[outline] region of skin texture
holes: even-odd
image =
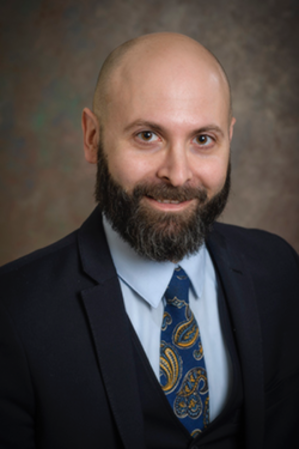
[[[183,35],[172,33],[158,33],[137,38],[123,50],[117,50],[120,56],[115,58],[104,78],[99,80],[100,91],[96,89],[93,113],[85,107],[82,117],[85,157],[88,162],[97,164],[97,151],[101,137],[112,177],[129,193],[139,182],[147,182],[153,184],[165,183],[174,187],[185,186],[205,188],[209,200],[221,190],[225,182],[229,160],[231,141],[235,119],[231,117],[229,86],[225,75],[217,60],[203,47],[195,41]],[[179,203],[160,202],[153,198],[145,196],[142,200],[144,206],[164,212],[185,213],[193,208],[196,199]]]

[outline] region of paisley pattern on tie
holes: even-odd
[[[200,341],[198,341],[198,348],[194,350],[193,355],[194,358],[199,361],[200,360],[202,359],[203,355],[203,350],[202,345]]]
[[[162,386],[163,390],[166,394],[171,393],[176,387],[182,376],[182,360],[179,354],[175,348],[165,342],[161,342],[160,363],[160,371],[163,372],[163,382]]]
[[[193,419],[197,419],[203,412],[203,416],[207,415],[207,410],[202,409],[204,408],[201,397],[208,392],[208,388],[206,372],[203,368],[194,368],[189,371],[184,378],[180,389],[177,394],[174,404],[174,410],[176,415],[180,418],[184,418],[188,416]]]
[[[175,414],[195,438],[209,423],[209,396],[207,375],[198,325],[188,303],[188,296],[190,281],[183,269],[179,267],[174,272],[172,279],[165,293],[167,303],[165,307],[161,332],[160,365],[160,382],[163,390],[166,395]]]
[[[193,314],[190,310],[189,305],[186,305],[185,310],[186,321],[177,325],[173,333],[173,343],[177,346],[181,348],[188,348],[194,345],[198,337],[199,329]]]
[[[172,319],[170,315],[168,314],[170,313],[164,312],[162,324],[162,331],[164,331],[168,328],[166,327],[172,323]]]

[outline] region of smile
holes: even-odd
[[[150,196],[144,196],[145,200],[154,208],[164,212],[177,212],[182,211],[186,209],[190,206],[190,204],[194,202],[194,200],[182,201],[166,199],[156,199]]]
[[[157,199],[156,201],[160,203],[167,204],[180,204],[180,202],[179,201],[169,200],[161,200]]]

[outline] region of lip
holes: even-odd
[[[145,200],[153,207],[159,210],[166,212],[168,211],[171,212],[181,211],[187,209],[190,205],[192,203],[195,201],[194,199],[178,203],[168,202],[170,203],[160,202],[150,197],[146,196],[145,195]]]

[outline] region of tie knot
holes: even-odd
[[[171,304],[176,307],[180,308],[184,305],[188,304],[188,296],[190,284],[190,280],[184,270],[180,266],[174,270],[173,275],[169,284],[165,292],[165,297],[168,304]]]

